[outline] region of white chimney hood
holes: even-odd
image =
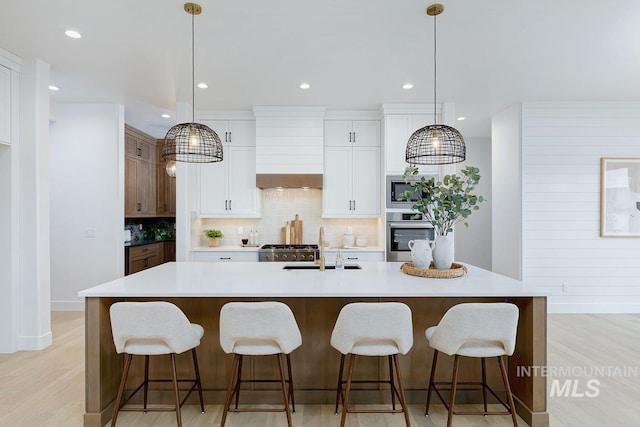
[[[263,188],[281,187],[286,188],[298,188],[303,187],[318,188],[322,187],[324,137],[323,136],[325,107],[310,107],[254,106],[253,110],[256,118],[256,186]]]

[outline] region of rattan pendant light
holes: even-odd
[[[197,163],[218,162],[223,160],[223,149],[221,141],[217,133],[204,124],[194,123],[195,99],[195,74],[194,21],[195,15],[199,15],[202,10],[200,5],[193,3],[185,3],[184,10],[191,15],[192,19],[192,123],[181,123],[174,126],[168,131],[165,137],[162,149],[162,156],[165,160],[170,161]]]
[[[410,137],[407,143],[405,161],[411,165],[434,165],[458,163],[465,160],[466,154],[466,150],[464,140],[459,131],[452,127],[441,124],[437,124],[436,105],[436,90],[437,86],[436,69],[436,49],[437,45],[436,16],[440,14],[444,11],[444,6],[440,4],[433,4],[428,7],[426,11],[427,15],[434,17],[434,124],[426,126],[415,131]]]

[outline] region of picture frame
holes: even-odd
[[[627,158],[615,157],[613,158],[601,158],[600,182],[601,186],[600,197],[600,237],[640,237],[640,158],[633,157]]]

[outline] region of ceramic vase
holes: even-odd
[[[433,241],[425,240],[409,240],[408,245],[411,251],[411,257],[414,267],[422,269],[428,269],[432,260],[432,250],[434,243]]]
[[[447,234],[443,236],[443,235],[436,234],[435,246],[432,252],[434,264],[436,268],[441,270],[450,269],[454,259],[454,237],[452,233]]]

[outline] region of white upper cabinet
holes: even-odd
[[[384,121],[385,127],[385,170],[386,174],[402,174],[408,165],[405,159],[407,142],[412,134],[417,130],[423,127],[434,123],[433,115],[425,114],[395,114],[391,115],[385,115]],[[437,174],[439,171],[439,165],[419,165],[420,173],[432,173]]]
[[[324,129],[325,141],[325,152],[323,194],[323,217],[379,217],[381,210],[381,166],[380,143],[380,122],[376,120],[326,120]]]
[[[11,70],[1,65],[0,66],[0,144],[5,144],[9,145],[11,142]]]
[[[258,198],[258,190],[255,184],[256,169],[255,164],[256,153],[255,146],[255,122],[250,120],[202,120],[201,122],[212,128],[222,139],[224,161],[216,163],[205,163],[198,165],[198,183],[199,211],[201,217],[260,217]]]

